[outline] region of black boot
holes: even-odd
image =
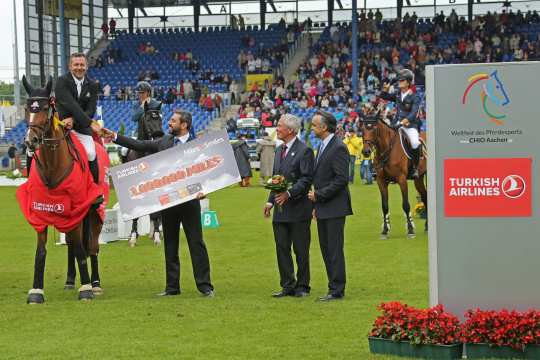
[[[92,175],[93,179],[96,184],[99,184],[99,172],[97,159],[92,160],[94,161],[89,161],[89,168]]]
[[[418,168],[419,164],[421,151],[421,147],[412,150],[412,175],[413,178],[418,178],[419,176]]]
[[[98,162],[96,158],[95,160],[91,161],[89,161],[89,168],[92,175],[93,179],[96,184],[99,184],[99,175]],[[92,204],[94,209],[98,207],[104,200],[104,199],[103,195],[99,195],[96,199],[94,203]]]

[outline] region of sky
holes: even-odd
[[[0,14],[0,35],[3,39],[3,48],[0,52],[0,81],[13,83],[14,75],[14,31],[13,0],[0,0],[2,4]],[[19,78],[24,74],[24,23],[23,0],[15,0],[16,4],[16,18],[18,31],[19,63]]]

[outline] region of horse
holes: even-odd
[[[362,152],[368,158],[373,150],[375,153],[374,166],[376,173],[376,179],[381,196],[383,217],[383,222],[381,235],[381,239],[387,239],[390,229],[390,225],[388,199],[388,185],[392,182],[399,184],[402,196],[402,207],[406,217],[407,227],[407,235],[410,239],[415,237],[415,226],[410,211],[410,206],[408,198],[408,179],[410,160],[401,144],[402,138],[399,130],[391,127],[379,117],[377,112],[377,115],[369,121],[365,121],[361,122],[361,129],[363,133],[363,147]],[[427,172],[426,154],[424,150],[423,154],[418,166],[419,177],[414,179],[415,186],[427,211],[427,191],[424,182],[424,178]],[[425,229],[427,232],[427,220],[426,218]],[[426,148],[422,143],[423,150]]]
[[[148,109],[148,103],[144,103],[144,115],[138,120],[138,140],[151,140],[159,138],[163,136],[162,121],[161,110],[162,102],[157,109]],[[159,213],[150,214],[150,219],[151,227],[150,232],[152,235],[154,245],[158,246],[161,242],[159,229],[161,221]],[[138,218],[132,220],[132,226],[128,243],[130,247],[135,247],[138,237]],[[148,155],[134,150],[129,150],[123,162],[132,161]]]
[[[25,144],[33,153],[33,166],[48,189],[52,190],[58,186],[69,176],[73,169],[75,161],[82,161],[70,140],[69,131],[55,123],[55,114],[54,99],[50,96],[52,88],[52,77],[49,78],[45,88],[34,88],[23,75],[22,81],[28,96],[26,112],[26,120],[28,124],[28,128],[25,138]],[[75,257],[78,264],[81,285],[78,296],[79,300],[90,300],[103,292],[100,282],[98,263],[99,244],[98,240],[102,227],[102,223],[96,209],[92,207],[81,222],[72,230],[66,234],[66,242],[68,246],[68,271],[65,289],[74,288],[75,276]],[[40,304],[44,302],[44,271],[46,256],[47,226],[43,232],[37,232],[37,248],[35,256],[35,262],[33,286],[29,293],[27,301],[30,304]],[[91,277],[88,270],[87,260],[89,254],[91,261]]]

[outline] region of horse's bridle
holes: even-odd
[[[45,137],[46,133],[51,130],[51,123],[52,123],[55,111],[55,105],[54,98],[51,98],[39,96],[35,96],[33,97],[29,97],[28,100],[30,102],[34,101],[37,102],[41,101],[46,100],[48,104],[48,111],[47,120],[45,126],[41,125],[32,124],[28,123],[28,128],[40,130],[40,136],[38,138],[37,146],[43,145],[47,146],[51,151],[55,151],[58,147],[61,141],[65,140],[69,131],[63,131],[63,136],[59,137]]]

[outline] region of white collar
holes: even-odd
[[[188,141],[189,137],[190,134],[188,133],[184,135],[179,137],[177,135],[176,139],[177,137],[183,145],[184,144]]]
[[[84,78],[80,80],[76,78],[73,74],[71,74],[76,84],[78,84],[82,85],[84,83],[85,77],[82,77]]]
[[[287,148],[287,152],[291,149],[293,145],[296,140],[296,135],[292,140],[285,144]]]
[[[324,140],[322,140],[323,145],[323,149],[325,149],[328,144],[334,136],[334,133],[330,133]]]

